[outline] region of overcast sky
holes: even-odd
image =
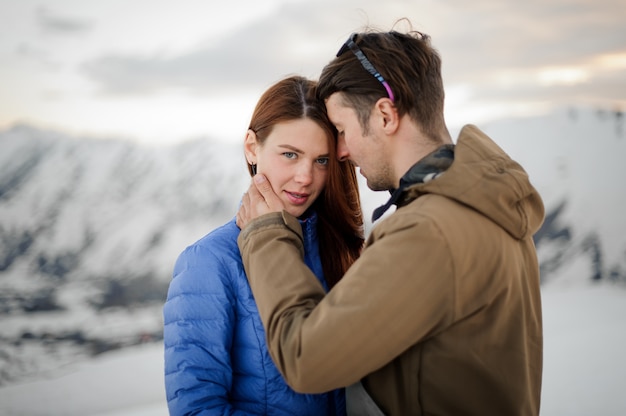
[[[368,25],[387,31],[398,18],[409,17],[415,29],[428,33],[441,54],[447,95],[446,116],[451,128],[469,122],[479,124],[495,117],[545,111],[553,106],[580,105],[626,110],[626,0],[476,0],[471,2],[459,0],[235,0],[225,1],[189,0],[0,0],[0,130],[21,122],[82,135],[103,137],[120,136],[153,143],[169,143],[199,136],[235,141],[242,138],[257,98],[270,85],[288,74],[298,73],[315,79],[350,34]]]

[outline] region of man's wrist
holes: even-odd
[[[238,239],[241,243],[246,240],[255,233],[270,228],[281,228],[285,227],[299,236],[300,240],[303,240],[302,235],[301,226],[297,218],[287,212],[284,210],[281,212],[273,212],[262,215],[252,220],[242,229]]]

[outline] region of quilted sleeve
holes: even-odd
[[[186,249],[177,260],[164,309],[164,346],[166,398],[171,415],[207,415],[211,414],[230,415],[236,414],[229,402],[229,394],[232,384],[232,375],[230,354],[233,336],[235,294],[229,279],[229,269],[225,263],[227,259],[205,246],[193,245]]]

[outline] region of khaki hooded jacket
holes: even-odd
[[[271,355],[289,385],[299,392],[320,393],[360,381],[385,415],[535,415],[539,414],[542,372],[542,318],[538,261],[532,237],[544,219],[544,204],[523,169],[479,129],[468,124],[460,132],[452,165],[435,180],[410,186],[395,211],[375,225],[360,257],[328,295],[302,261],[302,242],[299,221],[285,212],[263,215],[246,226],[238,238],[245,269],[262,318]]]

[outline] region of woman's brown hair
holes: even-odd
[[[319,249],[325,280],[331,289],[359,256],[364,241],[362,212],[355,167],[347,161],[341,162],[336,158],[336,131],[326,115],[324,104],[316,99],[316,82],[300,76],[291,76],[280,81],[269,88],[260,98],[253,113],[249,127],[256,135],[258,143],[262,146],[274,126],[279,123],[299,119],[310,119],[322,128],[326,134],[329,146],[328,177],[324,190],[312,205],[318,216],[318,231]],[[248,165],[249,173],[253,175],[252,166]]]

